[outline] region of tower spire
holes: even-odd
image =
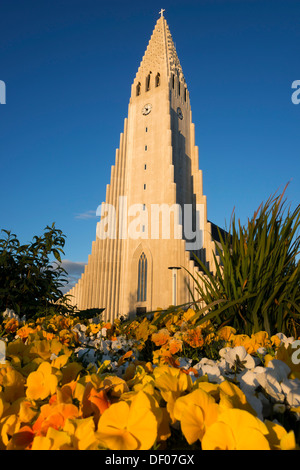
[[[165,75],[169,80],[171,72],[185,82],[183,72],[177,53],[175,46],[169,27],[165,18],[163,15],[165,9],[161,9],[159,13],[160,14],[150,39],[146,50],[139,67],[136,77],[135,76],[136,83],[144,81],[149,72],[159,72],[161,76]]]

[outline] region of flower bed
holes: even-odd
[[[178,309],[164,313],[159,311],[150,318],[136,319],[130,322],[107,323],[98,318],[82,320],[75,316],[54,316],[26,322],[14,317],[5,319],[1,327],[1,335],[6,344],[5,358],[0,365],[0,449],[20,450],[97,449],[123,450],[244,449],[298,449],[300,408],[300,369],[295,340],[279,333],[270,337],[263,331],[251,336],[243,335],[228,326],[216,331],[210,321],[195,327],[195,312],[191,309],[186,311]]]

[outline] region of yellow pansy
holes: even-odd
[[[220,414],[217,421],[208,428],[202,440],[202,450],[270,450],[270,445],[267,438],[268,430],[264,423],[247,411],[238,409],[229,408]]]
[[[284,427],[279,424],[269,420],[265,420],[265,424],[268,430],[268,435],[267,437],[270,444],[272,450],[292,450],[296,448],[295,436],[293,431],[288,433]]]
[[[103,414],[100,418],[98,425],[98,429],[97,436],[101,444],[109,449],[116,450],[146,450],[152,447],[157,437],[158,427],[158,422],[157,418],[153,412],[153,404],[146,393],[139,391],[130,403],[126,401],[121,401],[110,406]]]
[[[235,408],[245,410],[249,412],[255,416],[257,416],[257,414],[250,404],[248,402],[245,395],[239,387],[233,383],[228,381],[223,381],[219,386],[220,400],[219,404],[221,409],[230,408]]]
[[[43,362],[38,368],[35,372],[31,372],[27,379],[27,385],[26,396],[31,399],[35,400],[42,399],[42,400],[55,393],[58,382],[57,376],[53,374],[51,365],[47,362]]]
[[[155,382],[152,376],[148,375],[146,375],[141,382],[138,383],[132,387],[133,392],[143,391],[150,395],[158,402],[161,400],[161,395],[159,391],[156,388]],[[122,398],[123,400],[123,395]]]
[[[31,449],[31,446],[35,435],[32,429],[28,425],[24,425],[26,426],[23,426],[16,432],[12,435],[6,447],[6,450],[20,450]]]
[[[69,362],[61,369],[62,375],[62,384],[67,384],[77,379],[78,375],[83,368],[82,365],[77,362]]]
[[[155,331],[156,331],[156,326],[150,324],[146,317],[137,327],[134,333],[137,340],[141,340],[146,341],[151,334]]]
[[[54,358],[51,362],[51,366],[57,369],[60,369],[66,365],[68,361],[69,356],[65,354],[59,356]]]
[[[38,340],[31,343],[30,352],[31,355],[41,357],[44,361],[49,360],[52,354],[54,354],[57,356],[62,353],[70,356],[72,352],[56,338],[50,340],[46,339]]]
[[[41,340],[35,341],[31,344],[30,350],[30,354],[33,356],[38,356],[42,358],[44,360],[49,360],[52,353],[51,349],[50,342],[45,339]]]
[[[280,441],[280,449],[283,450],[299,450],[299,449],[296,444],[295,436],[294,431],[291,431],[282,436],[282,437]]]
[[[29,346],[27,345],[26,345],[20,338],[8,343],[7,346],[6,353],[7,357],[19,357],[23,358],[24,356],[28,355],[29,350]]]
[[[56,429],[62,429],[67,419],[77,418],[79,414],[79,411],[77,407],[71,403],[67,404],[61,403],[59,404],[52,404],[54,405],[47,404],[43,405],[40,409],[40,413],[32,428],[38,435],[43,435],[45,436],[50,426]]]
[[[102,385],[107,393],[109,394],[109,396],[115,397],[119,397],[124,393],[128,392],[129,390],[127,383],[122,379],[116,376],[110,375],[104,378]]]
[[[5,401],[11,403],[25,395],[24,394],[24,389],[25,381],[22,375],[17,371],[9,364],[0,365],[0,384],[2,387],[2,396]]]
[[[91,450],[98,447],[98,442],[96,437],[94,420],[92,416],[84,419],[67,419],[63,429],[71,438],[72,448],[76,450]]]
[[[174,408],[174,417],[181,422],[181,429],[188,443],[191,444],[199,440],[201,441],[206,430],[210,426],[217,420],[219,407],[212,396],[199,388],[189,394],[177,399]]]
[[[33,440],[31,450],[62,450],[71,449],[71,437],[64,431],[59,431],[53,428],[49,428],[46,436],[35,436]]]
[[[268,333],[265,331],[261,331],[251,335],[251,339],[253,339],[255,344],[255,350],[256,350],[261,347],[271,347],[272,345],[271,339],[269,337]]]
[[[192,323],[194,323],[197,318],[196,313],[193,309],[189,308],[185,313],[184,311],[183,317],[182,317],[184,321]]]
[[[71,447],[71,436],[66,432],[57,430],[51,427],[49,427],[46,437],[50,440],[51,444],[51,450],[59,450],[70,449]]]
[[[10,415],[1,419],[0,424],[0,434],[1,438],[0,443],[0,449],[5,449],[5,448],[8,444],[11,436],[16,433],[19,429],[20,427],[20,423],[17,415]]]
[[[19,415],[19,419],[21,423],[30,423],[36,416],[38,412],[38,411],[32,402],[24,397],[25,398],[22,398],[20,402]]]
[[[263,359],[264,365],[266,367],[268,367],[269,363],[276,358],[270,354],[266,354]]]
[[[150,376],[148,376],[144,367],[140,365],[135,366],[134,375],[126,381],[128,387],[131,388],[138,384],[143,383],[144,379]]]
[[[272,335],[270,339],[272,344],[273,344],[275,348],[278,348],[280,346],[281,342],[281,340],[279,336],[277,335]]]
[[[227,343],[233,340],[235,333],[236,335],[236,330],[232,327],[228,326],[224,326],[217,331],[217,337],[227,342]]]
[[[2,397],[0,397],[0,420],[2,416],[5,408],[6,406],[6,404]]]
[[[170,334],[167,328],[164,328],[152,334],[151,339],[154,343],[157,346],[161,346],[165,344],[169,341],[170,337]]]
[[[99,332],[102,327],[101,324],[90,324],[87,330],[87,332],[91,334],[91,335],[95,335]]]
[[[219,384],[211,383],[207,381],[207,376],[202,376],[194,382],[193,386],[193,390],[194,389],[200,388],[201,389],[212,396],[216,401],[219,401],[220,395],[219,388]]]
[[[249,344],[250,340],[250,338],[248,335],[244,334],[238,334],[233,337],[233,346],[244,346],[247,351],[246,345]]]
[[[167,403],[167,409],[170,415],[171,421],[173,424],[176,420],[173,411],[176,400],[182,395],[186,392],[189,392],[192,388],[192,380],[190,376],[173,367],[161,366],[154,369],[155,382],[156,386],[160,391],[163,398]]]
[[[51,441],[48,437],[44,436],[35,436],[33,440],[31,450],[50,450],[51,448]]]
[[[24,325],[24,326],[18,329],[16,333],[18,337],[25,341],[29,335],[30,334],[34,333],[35,330],[27,325]]]

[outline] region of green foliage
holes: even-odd
[[[96,317],[100,319],[102,318],[102,314],[105,309],[103,308],[91,308],[82,310],[76,312],[76,318],[77,316],[79,320],[84,320],[94,318]]]
[[[36,316],[54,313],[58,310],[62,313],[70,310],[60,289],[67,282],[66,277],[66,272],[61,265],[61,255],[64,254],[63,249],[65,242],[65,237],[61,230],[56,229],[54,222],[51,227],[47,226],[42,237],[35,236],[30,244],[21,245],[16,235],[7,230],[2,230],[5,234],[5,238],[0,239],[0,312],[4,312],[6,308],[12,309],[17,313],[25,315],[27,319]],[[55,303],[60,301],[59,305]]]
[[[209,319],[215,322],[217,326],[228,325],[233,326],[240,333],[250,334],[263,330],[271,334],[279,332],[294,334],[299,333],[300,295],[300,263],[297,259],[300,246],[299,228],[300,224],[300,205],[291,213],[290,208],[286,211],[285,202],[283,198],[286,188],[280,196],[272,195],[265,204],[260,206],[246,226],[242,226],[239,220],[237,225],[233,216],[229,233],[223,237],[219,231],[220,243],[216,243],[216,272],[214,276],[201,261],[197,259],[204,272],[199,274],[199,278],[195,278],[198,292],[206,305],[220,299],[222,303],[211,308],[209,313],[203,317],[199,314],[198,324]]]

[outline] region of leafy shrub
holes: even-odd
[[[216,273],[212,274],[206,266],[197,258],[199,264],[204,272],[194,277],[199,295],[207,305],[217,301],[221,302],[211,308],[209,313],[203,318],[199,317],[199,323],[212,319],[218,326],[231,325],[241,333],[249,334],[264,330],[273,335],[277,331],[298,335],[296,331],[299,327],[300,301],[300,263],[297,259],[300,245],[299,229],[300,223],[300,205],[291,213],[290,208],[286,211],[286,202],[283,198],[286,188],[280,196],[272,195],[265,204],[261,205],[244,227],[239,220],[237,225],[233,215],[229,232],[225,237],[219,230],[220,243],[216,243]]]
[[[61,230],[56,229],[53,223],[51,227],[47,226],[42,236],[35,236],[33,240],[30,244],[22,245],[16,235],[7,230],[1,230],[6,234],[5,238],[0,239],[0,312],[4,311],[8,308],[29,318],[50,312],[54,313],[58,306],[56,302],[60,301],[59,312],[71,310],[64,301],[65,297],[60,289],[67,282],[66,277],[66,272],[61,265],[61,254],[64,254],[63,249],[65,242],[65,237]]]

